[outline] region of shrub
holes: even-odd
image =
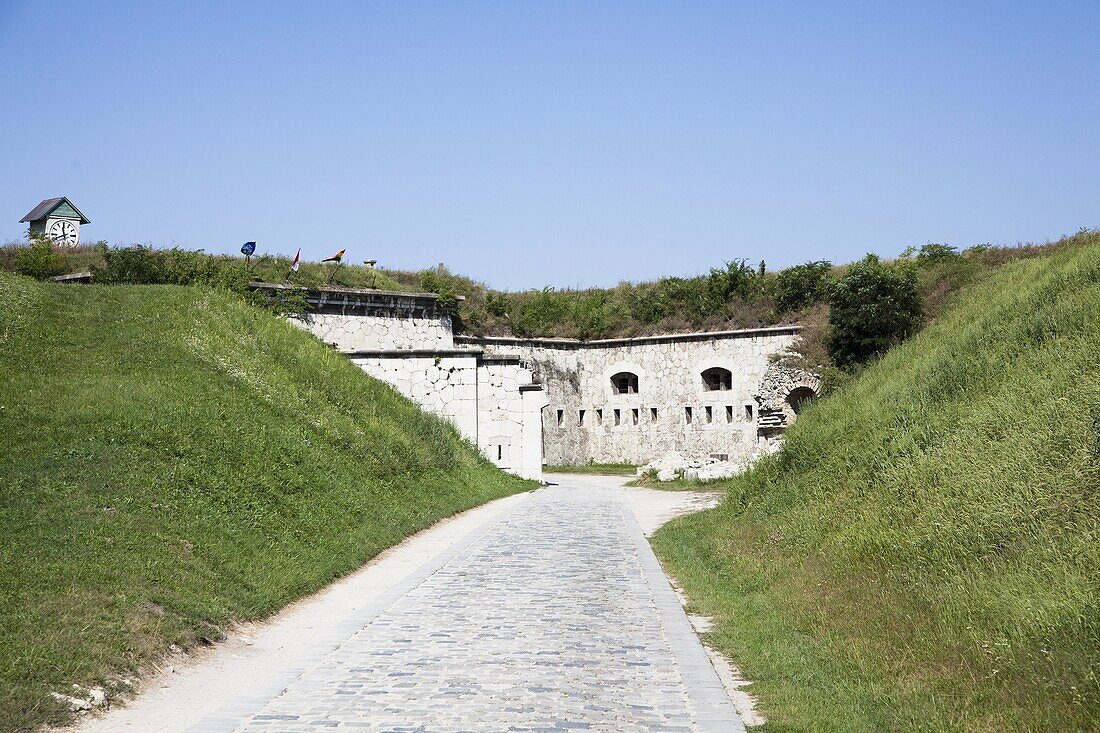
[[[61,255],[55,250],[54,245],[47,239],[34,239],[27,247],[19,249],[15,257],[15,268],[18,273],[41,280],[45,280],[64,272],[64,261]]]
[[[793,266],[784,270],[776,277],[774,295],[777,310],[780,314],[801,310],[815,303],[826,300],[829,290],[829,275],[832,267],[830,262],[822,260]]]
[[[921,303],[917,288],[917,277],[911,266],[897,265],[892,267],[885,265],[874,254],[868,254],[863,260],[851,266],[847,273],[832,289],[829,320],[830,332],[827,338],[827,346],[831,357],[838,366],[847,367],[864,363],[873,357],[884,352],[916,331],[921,320]]]
[[[439,297],[437,303],[444,308],[455,308],[458,303],[458,295],[456,278],[440,266],[439,269],[423,271],[420,275],[420,286],[424,291],[437,294]]]
[[[592,339],[608,337],[615,331],[621,328],[624,319],[620,309],[607,291],[596,291],[580,298],[574,309],[573,317],[577,330],[576,337],[582,339]]]
[[[955,259],[960,256],[956,248],[951,246],[942,244],[931,243],[921,246],[916,257],[918,263],[922,264],[926,264]]]
[[[548,287],[534,292],[520,302],[511,320],[512,329],[519,336],[535,336],[553,333],[554,327],[568,320],[572,310],[568,295],[556,291],[552,288]]]
[[[157,284],[166,282],[163,264],[157,252],[148,248],[138,246],[118,249],[103,247],[102,254],[105,263],[102,269],[97,269],[94,274],[97,282],[109,284]]]
[[[104,264],[92,266],[96,281],[107,284],[169,284],[189,286],[205,286],[225,289],[240,293],[247,292],[252,273],[240,258],[217,256],[175,248],[168,250],[158,250],[146,247],[110,248],[105,245],[97,246],[97,251]]]
[[[732,297],[737,296],[744,300],[751,298],[756,288],[757,273],[747,265],[744,259],[724,262],[724,268],[712,268],[706,280],[706,292],[712,308],[717,309],[725,305]],[[763,263],[761,263],[761,272],[759,277],[763,278]]]
[[[485,309],[491,315],[497,317],[506,317],[510,309],[510,300],[506,294],[489,291],[485,297]]]

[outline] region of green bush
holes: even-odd
[[[495,317],[506,317],[510,309],[510,300],[506,294],[487,291],[485,299],[485,308],[488,313]]]
[[[175,248],[168,250],[159,250],[146,247],[110,248],[104,245],[98,248],[104,264],[94,270],[95,281],[107,284],[155,284],[200,285],[225,288],[239,292],[246,291],[251,274],[245,263],[238,258],[213,256],[202,253]]]
[[[511,320],[512,329],[519,336],[536,336],[551,332],[555,326],[568,320],[572,311],[572,306],[568,295],[548,287],[533,294],[521,302]]]
[[[435,270],[425,270],[420,275],[420,286],[424,291],[437,294],[439,306],[446,308],[455,308],[458,303],[458,292],[456,278],[444,269],[440,268]]]
[[[916,259],[919,264],[926,264],[951,260],[960,257],[960,255],[955,247],[942,244],[931,243],[922,246],[918,251]]]
[[[751,267],[747,266],[746,260],[725,261],[723,268],[712,268],[706,280],[706,291],[709,301],[708,305],[712,308],[721,308],[733,297],[738,297],[744,300],[751,298],[756,292],[758,279],[763,277],[763,263],[761,263],[761,272],[759,276]]]
[[[825,300],[829,293],[829,277],[832,267],[830,262],[822,260],[792,266],[779,273],[775,281],[774,295],[777,312],[784,313],[799,311],[815,303]]]
[[[583,339],[607,338],[620,328],[624,319],[624,315],[618,304],[607,291],[596,291],[582,297],[575,305],[573,315],[577,330],[576,337]]]
[[[64,261],[61,255],[55,250],[55,246],[48,240],[44,239],[32,240],[28,247],[22,248],[16,253],[15,262],[16,271],[21,274],[41,280],[45,280],[64,273]]]
[[[919,326],[921,318],[921,301],[917,288],[917,277],[911,266],[901,265],[885,266],[876,255],[868,254],[863,260],[851,266],[846,274],[832,289],[829,320],[830,330],[826,344],[831,357],[838,366],[845,367],[864,363],[914,333]]]

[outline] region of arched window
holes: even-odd
[[[791,391],[787,396],[786,400],[796,415],[800,413],[806,404],[813,400],[815,394],[813,390],[807,387],[798,387]]]
[[[637,394],[639,387],[638,375],[628,372],[621,372],[611,376],[611,381],[613,393],[618,394]]]
[[[720,367],[714,367],[702,371],[702,377],[705,390],[710,391],[728,391],[732,389],[732,375],[731,371]]]

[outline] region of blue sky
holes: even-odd
[[[346,246],[353,262],[374,257],[387,267],[420,268],[440,262],[498,287],[583,286],[697,273],[731,258],[764,259],[774,268],[812,259],[850,261],[871,250],[887,256],[930,241],[959,245],[1043,240],[1100,224],[1100,3],[442,2],[0,2],[0,222],[0,242],[21,237],[20,217],[45,196],[68,195],[92,221],[83,238],[235,251],[244,240],[258,240],[260,250],[320,258]]]

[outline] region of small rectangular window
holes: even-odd
[[[753,422],[753,406],[750,404],[746,404],[744,408],[744,412],[745,420],[749,422]]]
[[[564,410],[558,409],[556,413],[557,425],[559,427],[561,427],[563,423]]]
[[[650,408],[650,416],[651,422],[656,423],[658,419],[658,408]]]
[[[578,415],[578,423],[580,426],[584,426],[585,414],[586,411],[584,409],[580,409]]]
[[[730,405],[725,407],[726,421],[728,423],[732,423],[734,420],[734,409],[732,405]]]
[[[497,459],[498,461],[502,460],[502,445],[498,443],[497,448]]]
[[[705,421],[708,425],[713,422],[713,410],[712,406],[705,406]]]
[[[620,409],[613,409],[614,423],[615,426],[619,426],[621,423],[621,413]]]
[[[685,407],[685,418],[686,424],[692,424],[693,418],[693,407]]]
[[[632,424],[636,426],[639,424],[639,409],[635,408],[632,411]]]
[[[602,426],[603,422],[603,409],[596,409],[596,422],[597,426]]]

